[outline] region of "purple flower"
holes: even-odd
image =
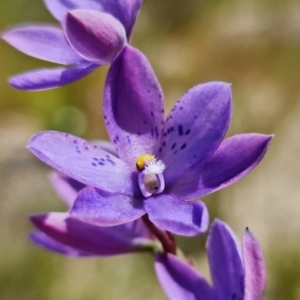
[[[62,0],[44,0],[47,7],[51,14],[62,24],[62,29],[56,27],[51,25],[31,24],[11,29],[5,32],[2,37],[6,42],[20,51],[33,57],[66,66],[55,68],[50,68],[31,71],[15,76],[10,79],[10,84],[17,89],[26,90],[44,90],[54,88],[71,83],[82,78],[103,64],[107,64],[111,63],[126,44],[130,40],[135,22],[143,0],[72,0],[68,1]]]
[[[203,277],[190,265],[171,254],[158,254],[156,257],[155,267],[158,278],[165,292],[171,300],[261,300],[265,286],[266,278],[265,263],[262,250],[258,241],[247,227],[244,233],[242,240],[242,252],[241,254],[234,234],[230,228],[223,222],[219,220],[215,220],[210,231],[206,246],[212,279],[212,288]]]
[[[231,117],[231,88],[229,84],[220,82],[212,82],[195,86],[182,96],[164,121],[163,93],[157,79],[146,57],[136,49],[126,46],[113,63],[109,71],[105,87],[103,108],[106,126],[111,140],[116,147],[117,157],[82,139],[71,135],[52,131],[41,132],[34,136],[29,143],[28,147],[38,158],[59,171],[87,185],[79,194],[71,210],[72,215],[91,218],[103,226],[119,225],[137,219],[146,214],[157,227],[176,234],[190,236],[196,235],[206,231],[208,224],[208,214],[205,205],[200,201],[187,201],[213,192],[236,182],[252,170],[262,158],[272,137],[260,134],[247,134],[237,135],[222,141],[227,131]]]
[[[36,215],[31,217],[31,221],[40,231],[31,232],[30,237],[33,242],[39,246],[58,253],[70,256],[104,256],[121,254],[140,251],[151,251],[159,246],[153,238],[151,234],[141,219],[121,225],[112,227],[99,227],[87,218],[85,220],[81,220],[67,213],[49,213]],[[72,206],[78,192],[86,186],[60,173],[53,173],[50,178],[53,185],[56,190],[68,206]]]

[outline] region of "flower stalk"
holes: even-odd
[[[145,214],[142,218],[145,224],[149,230],[161,243],[165,252],[168,253],[170,253],[176,255],[176,243],[173,234],[167,231],[159,229],[159,228],[152,223],[149,219],[148,214]]]

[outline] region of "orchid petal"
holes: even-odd
[[[199,165],[209,158],[216,151],[224,137],[228,128],[231,116],[231,89],[229,84],[218,82],[209,82],[211,83],[201,84],[191,89],[179,100],[170,113],[166,120],[164,127],[162,143],[157,156],[165,163],[166,167],[164,174],[166,182],[166,186],[171,185],[180,178],[185,176],[186,172],[196,164]]]
[[[262,298],[265,286],[266,280],[266,269],[264,257],[261,247],[258,241],[254,235],[247,228],[244,233],[242,241],[242,255],[244,264],[245,274],[245,296],[244,300],[259,300]]]
[[[217,300],[240,299],[244,299],[244,272],[242,263],[235,236],[231,229],[223,222],[219,220],[215,220],[212,225],[206,245],[211,273],[213,283],[217,296],[218,294]]]
[[[137,50],[127,45],[113,63],[109,71],[105,87],[104,98],[104,117],[109,135],[114,143],[120,158],[132,166],[135,166],[136,159],[141,155],[148,153],[153,154],[157,146],[160,136],[163,119],[163,106],[162,91],[150,64],[145,56]]]
[[[104,150],[117,157],[117,153],[114,146],[111,142],[103,140],[92,140],[94,141],[90,141],[94,144],[98,146]]]
[[[72,206],[77,196],[79,191],[85,187],[86,185],[82,184],[82,183],[75,180],[70,177],[60,173],[56,172],[52,172],[49,174],[49,178],[54,188],[59,196],[63,199],[66,204],[70,207]]]
[[[151,197],[144,201],[145,209],[149,216],[150,221],[160,228],[171,232],[179,235],[190,236],[194,236],[203,233],[207,230],[208,226],[209,219],[207,209],[205,205],[201,201],[193,202],[187,202],[181,201],[171,195],[165,194],[161,194],[155,197]]]
[[[47,214],[44,214],[32,216],[31,220],[37,228],[56,241],[66,246],[95,255],[113,255],[138,251],[140,249],[147,243],[151,243],[152,242],[132,232],[125,226],[105,227],[101,227],[91,223],[88,223],[73,217],[66,213],[51,213]]]
[[[50,250],[57,253],[69,256],[80,257],[90,256],[93,255],[85,252],[79,251],[75,249],[64,245],[47,236],[45,233],[38,231],[34,231],[36,232],[32,232],[29,236],[32,242],[33,242],[38,246],[45,249]]]
[[[123,162],[97,146],[72,135],[54,131],[45,131],[37,134],[31,139],[28,145],[28,149],[42,161],[63,173],[84,184],[94,186],[109,192],[127,194],[132,196],[135,192],[139,194],[137,183],[136,174],[132,172],[130,168]]]
[[[67,12],[76,9],[92,9],[98,11],[103,11],[103,5],[101,0],[44,0],[45,5],[49,11],[57,20],[62,21]]]
[[[88,61],[101,64],[102,65],[111,63],[117,55],[124,47],[127,41],[124,28],[119,21],[109,14],[85,9],[79,9],[68,12],[62,24],[67,38],[70,44],[78,54]]]
[[[123,25],[126,30],[128,41],[132,34],[133,28],[141,6],[143,0],[109,0],[111,1],[103,0],[43,0],[46,6],[50,12],[57,20],[62,21],[67,12],[76,9],[89,9],[101,12],[109,13],[119,20]]]
[[[205,195],[226,187],[236,182],[245,176],[254,169],[264,156],[273,136],[258,134],[241,134],[229,138],[225,140],[211,157],[202,166],[196,166],[191,170],[185,173],[173,186],[169,187],[169,191],[180,199],[187,200]]]
[[[128,40],[130,40],[136,20],[142,4],[143,0],[115,0],[113,1],[107,1],[103,3],[107,4],[104,6],[106,11],[110,13],[120,20],[121,22],[124,26],[126,30]],[[116,4],[112,2],[116,1]]]
[[[42,69],[26,72],[15,76],[10,78],[9,82],[14,88],[22,90],[33,91],[38,91],[51,89],[59,87],[71,83],[80,79],[84,77],[99,67],[99,65],[92,64],[85,66],[79,66],[72,68],[60,68]]]
[[[5,32],[2,36],[2,39],[18,50],[30,56],[40,59],[56,63],[68,65],[69,64],[76,64],[82,61],[82,58],[71,48],[66,39],[62,30],[49,25],[34,25],[30,25],[14,28]]]
[[[87,187],[80,192],[71,210],[71,215],[93,221],[93,223],[103,226],[115,226],[136,220],[145,214],[143,207],[143,201],[135,199],[130,196],[119,194],[111,194],[91,187]]]
[[[171,254],[157,254],[155,260],[155,267],[156,273],[162,287],[170,300],[215,300],[214,294],[212,289],[206,281],[193,267],[181,260],[177,257]]]

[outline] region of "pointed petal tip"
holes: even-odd
[[[242,243],[242,253],[244,265],[245,273],[245,299],[258,300],[262,298],[264,291],[266,283],[266,268],[264,256],[261,246],[258,240],[249,229],[248,226],[243,234]]]
[[[37,227],[43,223],[46,219],[48,214],[46,213],[40,213],[42,214],[38,214],[30,216],[29,219],[32,224]]]

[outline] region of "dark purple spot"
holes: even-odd
[[[95,157],[94,156],[93,160],[98,161],[99,159]]]
[[[105,123],[108,125],[111,123],[109,122]]]
[[[144,120],[144,124],[147,124],[147,122],[148,121]]]
[[[101,162],[105,162],[105,159],[103,158],[100,159]]]
[[[104,166],[105,164],[104,163],[99,161],[98,164]]]
[[[107,161],[113,165],[113,166],[117,164],[116,163],[110,159],[107,159]]]
[[[157,96],[160,98],[162,98],[162,95],[160,94]]]
[[[157,125],[154,130],[155,130],[155,136],[157,140],[159,136],[158,128]]]
[[[85,150],[89,150],[89,147],[85,146]]]
[[[98,148],[97,145],[94,145],[93,148],[96,149]]]
[[[183,135],[183,129],[182,125],[179,125],[178,128],[178,135],[181,136]]]
[[[108,159],[112,158],[110,156],[110,155],[109,156],[108,154],[104,156]]]
[[[176,142],[172,145],[171,150],[173,150],[176,146]]]
[[[159,148],[159,152],[163,151],[162,150],[162,148]]]
[[[191,131],[192,130],[188,129],[185,134],[185,135],[189,135]]]
[[[115,144],[119,141],[119,137],[120,136],[116,135],[113,141]]]
[[[167,135],[167,133],[164,133],[163,136],[166,137]]]
[[[182,150],[186,148],[186,143],[185,143],[179,148]]]
[[[164,113],[164,109],[161,109],[161,112]]]
[[[172,132],[173,131],[175,130],[173,129],[175,128],[171,127],[167,129],[167,132],[168,134]]]
[[[105,121],[107,118],[105,114],[104,117]]]
[[[195,119],[199,118],[195,115],[194,118]]]
[[[175,154],[173,155],[177,154],[177,150],[175,150],[173,154]]]
[[[77,144],[77,140],[73,140],[73,143],[76,144]]]
[[[231,297],[231,300],[235,300],[236,298],[236,294],[234,292]]]
[[[130,136],[127,136],[127,139],[128,143],[131,143]]]
[[[150,91],[151,90],[147,89],[147,92],[150,93]]]
[[[81,154],[81,151],[79,150],[75,151],[80,154]]]
[[[97,166],[97,164],[93,162],[92,163],[93,166]]]
[[[141,132],[137,132],[138,136],[142,135],[141,134]]]
[[[68,137],[70,135],[67,133],[65,133],[65,137]]]
[[[165,147],[166,146],[166,142],[163,142],[162,146]]]
[[[184,107],[180,106],[180,110],[183,110],[183,108]]]
[[[154,117],[154,114],[152,110],[151,113],[151,117]]]

